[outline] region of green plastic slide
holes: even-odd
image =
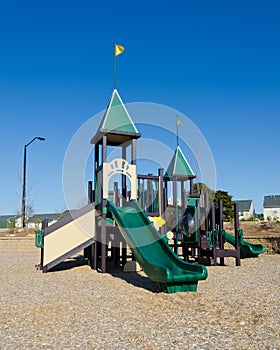
[[[239,242],[240,250],[240,257],[241,259],[248,258],[257,258],[259,254],[265,253],[265,249],[264,245],[260,244],[254,244],[244,241],[242,237]],[[224,231],[223,233],[224,235],[225,240],[232,245],[235,245],[235,237],[232,235]]]
[[[206,280],[208,274],[205,266],[186,262],[176,256],[166,242],[160,235],[149,220],[146,214],[136,202],[131,202],[130,206],[120,208],[115,206],[112,202],[108,202],[108,207],[116,221],[122,234],[138,262],[142,267],[147,276],[152,280],[158,282],[165,293],[170,293],[190,291],[195,292],[197,289],[198,280]]]

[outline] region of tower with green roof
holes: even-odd
[[[164,177],[167,188],[167,183],[168,181],[172,182],[173,199],[173,203],[175,206],[178,197],[177,188],[177,183],[180,183],[181,204],[182,208],[186,206],[185,199],[185,182],[190,180],[190,187],[189,191],[191,195],[193,192],[193,180],[196,176],[193,171],[191,167],[179,145],[178,145],[170,162]]]
[[[106,135],[108,145],[113,145],[117,146],[125,142],[133,140],[138,138],[142,135],[138,131],[120,96],[117,90],[118,89],[114,89],[108,105],[105,112],[98,129],[94,137],[92,138],[91,143],[96,145],[101,140],[104,135]]]
[[[176,177],[180,179],[188,180],[192,179],[196,177],[192,169],[184,155],[179,145],[177,147],[169,165],[165,175],[166,178]]]
[[[90,141],[94,146],[94,153],[95,157],[94,170],[95,186],[94,184],[95,200],[95,206],[101,217],[101,229],[100,236],[98,240],[101,244],[101,272],[106,272],[106,267],[107,249],[106,245],[107,239],[106,227],[107,211],[107,200],[109,196],[109,179],[115,174],[121,174],[121,193],[124,206],[128,195],[127,190],[128,181],[130,181],[130,199],[137,200],[137,186],[136,163],[136,140],[141,136],[136,127],[117,90],[118,89],[114,89],[108,105],[96,133]],[[119,147],[121,150],[121,157],[109,162],[107,158],[108,146]],[[96,251],[94,255],[99,257],[99,252]],[[97,249],[99,244],[95,244],[95,249]],[[95,265],[98,263],[95,260]]]
[[[166,172],[164,176],[165,186],[165,190],[168,194],[168,183],[171,183],[172,199],[172,203],[171,203],[167,204],[166,213],[167,223],[170,219],[172,224],[175,216],[175,221],[172,228],[175,229],[175,238],[174,249],[177,254],[178,252],[178,241],[179,223],[181,220],[184,211],[187,206],[188,202],[186,199],[186,195],[185,182],[190,180],[190,187],[189,192],[191,196],[193,192],[193,179],[196,177],[191,167],[183,153],[179,145],[177,145],[174,155],[173,155]],[[181,202],[178,206],[178,198],[181,198]],[[168,197],[166,202],[168,203]],[[178,210],[180,206],[181,210]]]

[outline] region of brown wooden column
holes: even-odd
[[[224,250],[223,235],[223,204],[222,200],[219,200],[218,208],[219,212],[219,248],[220,250]],[[224,257],[221,257],[220,260],[220,265],[224,265]]]
[[[216,267],[217,263],[217,248],[215,244],[215,238],[216,224],[215,209],[215,205],[213,202],[211,205],[211,221],[212,239],[213,259],[213,263]]]
[[[158,201],[159,215],[163,218],[165,217],[164,208],[164,200],[163,183],[163,169],[161,168],[162,169],[158,169]]]
[[[40,261],[40,269],[44,271],[42,272],[47,272],[43,270],[44,260],[43,262],[44,258],[44,249],[45,248],[41,248]],[[41,229],[44,230],[48,227],[48,219],[44,219],[42,222],[42,224]],[[43,233],[42,242],[42,246],[44,247],[44,235]]]
[[[106,210],[106,200],[103,200],[102,209],[102,214],[101,219],[102,217],[101,230],[101,272],[104,273],[106,272],[107,251],[107,244],[106,220],[106,213],[103,212]]]
[[[193,180],[191,177],[190,182],[190,195],[193,195]]]
[[[99,253],[100,241],[99,232],[97,228],[96,227],[94,250],[93,266],[92,266],[94,270],[97,270],[98,268]],[[96,169],[99,167],[100,163],[99,154],[100,140],[99,142],[95,144],[94,149],[95,160],[94,158],[95,166],[94,166],[95,186],[95,193],[97,197],[99,192],[99,191],[97,187],[96,186],[96,182],[97,176]],[[100,198],[98,198],[98,201],[100,201]],[[99,203],[101,202],[97,203],[95,204],[101,204]],[[98,185],[101,186],[101,184]]]
[[[88,204],[93,203],[94,199],[93,198],[93,183],[92,181],[88,181]]]
[[[136,165],[136,139],[133,139],[131,142],[131,164]]]
[[[234,203],[234,218],[235,236],[235,249],[237,252],[236,262],[236,266],[240,266],[241,265],[240,258],[240,252],[239,235],[239,211],[238,204],[236,203]]]
[[[201,241],[201,212],[200,201],[197,200],[196,203],[197,222],[197,234],[198,242],[197,240],[198,252],[198,260],[202,259],[202,255],[201,248],[202,248]]]
[[[180,181],[181,191],[181,203],[182,209],[186,207],[185,198],[184,183],[186,182],[183,180]]]
[[[209,215],[208,217],[209,211],[209,196],[208,192],[205,192],[204,194],[204,198],[205,204],[204,202],[205,212],[205,230],[207,234],[207,231],[209,231],[209,219],[208,221]]]
[[[125,205],[126,200],[127,196],[126,179],[126,176],[122,174],[122,193],[123,201],[124,201],[123,205]],[[122,145],[122,158],[126,160],[126,146],[124,145]]]
[[[101,242],[101,272],[104,273],[106,272],[107,249],[107,244],[106,246],[107,241],[106,222],[107,206],[106,208],[107,202],[103,197],[103,193],[102,193],[101,214],[101,238],[100,236]],[[103,165],[106,161],[107,155],[107,136],[103,134],[102,141],[102,163]]]

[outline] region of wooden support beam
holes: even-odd
[[[44,249],[45,248],[41,248],[40,257],[40,267],[41,271],[43,269],[44,261]],[[44,219],[42,222],[42,224],[41,229],[44,230],[48,227],[48,219]],[[42,241],[42,246],[44,247],[44,236],[43,234]]]
[[[215,204],[213,203],[211,203],[210,216],[211,214],[211,225],[212,237],[212,241],[213,259],[213,263],[216,267],[217,263],[217,249],[215,239],[216,224],[215,211]]]
[[[123,202],[122,205],[124,206],[126,203],[127,195],[126,178],[126,177],[123,173],[121,177],[122,179],[122,195],[123,199],[122,197]],[[126,160],[126,155],[127,157],[126,151],[126,147],[124,144],[122,147],[122,158]]]
[[[236,266],[240,266],[241,265],[240,256],[240,252],[239,235],[239,211],[238,204],[236,203],[234,203],[234,219],[235,237],[235,248],[238,254],[238,255],[236,258]]]
[[[106,229],[106,214],[103,214],[102,212],[101,221],[102,219],[101,228],[101,273],[105,273],[106,271],[107,253],[107,246],[106,242],[107,238]]]
[[[219,200],[218,204],[219,222],[219,248],[220,250],[224,250],[223,235],[223,204],[222,200]],[[223,265],[224,265],[224,259],[222,256],[220,259],[220,264]]]
[[[188,180],[190,181],[190,195],[193,195],[193,179]]]

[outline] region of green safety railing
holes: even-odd
[[[35,246],[38,248],[44,248],[43,240],[44,234],[44,230],[40,230],[36,232],[35,239]]]

